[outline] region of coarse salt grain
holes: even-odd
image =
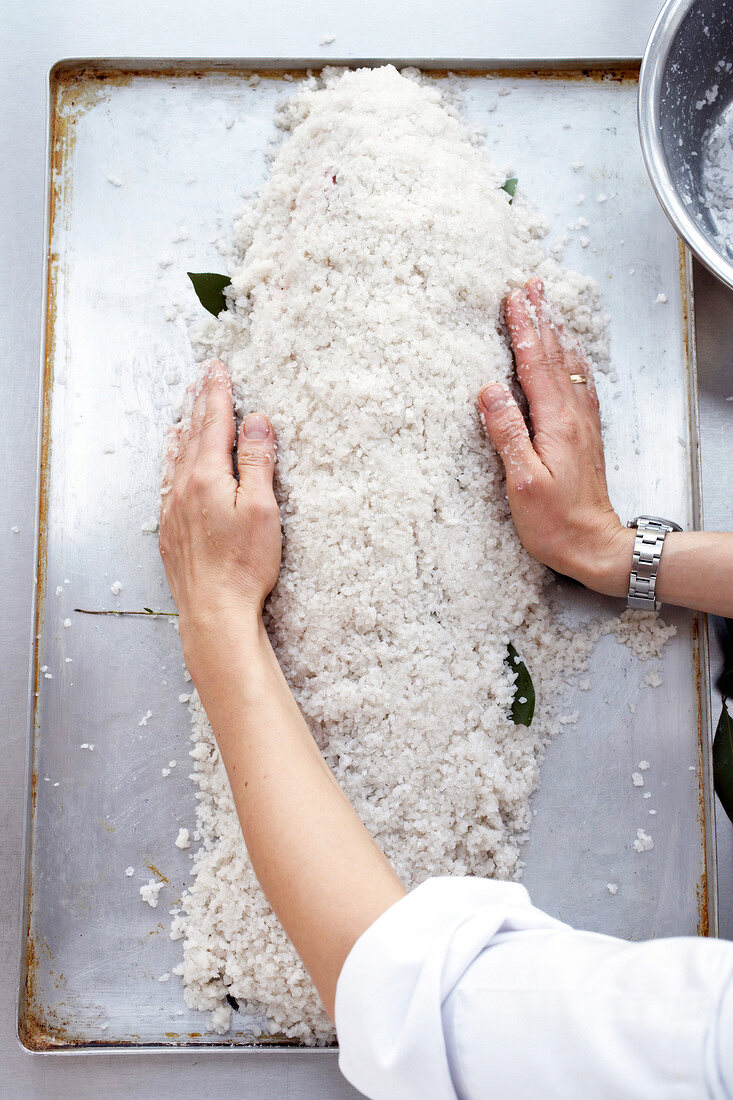
[[[142,899],[152,908],[157,908],[158,902],[158,896],[164,885],[164,882],[150,879],[148,883],[139,888],[139,893]]]
[[[637,830],[636,838],[633,844],[636,851],[640,853],[653,849],[654,845],[652,838],[641,828]]]

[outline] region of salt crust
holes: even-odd
[[[501,467],[479,424],[474,403],[481,384],[511,377],[511,358],[499,315],[506,290],[540,273],[571,334],[581,340],[597,370],[606,367],[605,330],[597,286],[585,276],[563,270],[541,250],[547,225],[519,194],[511,206],[499,173],[455,109],[430,80],[386,68],[330,72],[301,84],[275,120],[288,136],[273,156],[270,179],[234,224],[229,310],[197,332],[199,357],[219,356],[231,367],[237,413],[266,410],[278,435],[277,491],[285,533],[283,568],[267,612],[267,627],[288,682],[335,777],[408,888],[435,874],[516,878],[544,744],[561,729],[557,705],[567,676],[584,668],[595,640],[610,630],[640,655],[658,656],[669,633],[653,616],[631,616],[578,631],[557,621],[545,591],[549,574],[522,549],[510,519]],[[222,762],[196,692],[191,699],[194,775],[198,804],[194,876],[170,935],[185,942],[180,973],[188,1006],[211,1012],[210,1027],[224,1033],[232,1021],[227,992],[246,1010],[268,1018],[267,1030],[310,1044],[332,1041],[333,1033],[308,976],[261,892],[248,860]],[[508,716],[514,685],[503,658],[512,639],[532,671],[538,702],[532,727],[514,726]]]

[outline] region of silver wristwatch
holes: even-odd
[[[665,538],[669,532],[683,530],[680,526],[672,521],[658,517],[641,515],[630,521],[626,526],[637,529],[633,553],[633,559],[627,601],[627,608],[647,610],[654,610],[656,606],[655,588],[658,569]]]

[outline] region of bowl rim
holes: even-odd
[[[645,49],[640,69],[637,102],[637,113],[642,155],[652,186],[667,217],[677,232],[702,263],[729,288],[733,289],[733,264],[718,251],[702,233],[682,201],[669,170],[662,142],[659,112],[662,80],[672,44],[680,27],[696,0],[667,0],[654,24]]]

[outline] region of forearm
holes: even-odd
[[[191,671],[214,732],[228,774],[240,823],[253,867],[273,909],[309,971],[331,1018],[338,975],[351,947],[370,924],[405,893],[387,859],[369,835],[325,763],[288,688],[260,620],[229,634],[219,629],[215,637],[199,639],[188,656]]]
[[[733,616],[733,533],[685,531],[666,535],[657,577],[656,594],[660,602],[681,606],[727,617]],[[619,533],[618,544],[609,555],[608,560],[602,562],[582,580],[587,586],[606,594],[621,597],[627,595],[633,555],[635,531],[631,529]]]

